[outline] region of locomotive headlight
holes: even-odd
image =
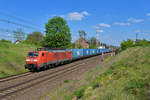
[[[26,61],[30,61],[30,59],[26,59]]]
[[[37,59],[32,60],[35,62],[37,62]]]

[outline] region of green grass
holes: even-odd
[[[74,94],[77,98],[78,99],[82,98],[84,95],[85,91],[87,87],[86,86],[82,86],[82,87],[75,91]]]
[[[64,83],[69,83],[69,80],[64,80]]]
[[[133,47],[135,48],[130,48],[120,53],[120,54],[113,58],[112,62],[111,60],[111,65],[107,66],[110,69],[107,69],[104,73],[99,75],[97,72],[102,70],[101,67],[97,67],[92,71],[91,71],[89,75],[86,76],[87,78],[85,85],[81,86],[80,88],[76,90],[68,96],[67,100],[71,100],[76,97],[76,98],[80,97],[81,100],[146,100],[150,99],[148,95],[150,94],[147,94],[150,88],[150,47]],[[77,90],[77,94],[76,92]]]
[[[19,44],[15,45],[10,43],[4,42],[0,42],[0,78],[3,77],[4,77],[16,74],[22,73],[28,71],[24,69],[25,59],[25,57],[28,51],[31,50],[33,50],[37,47],[33,45],[21,44]]]

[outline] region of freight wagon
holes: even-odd
[[[84,57],[83,56],[83,50],[85,49],[71,49],[72,55],[72,59],[76,59]]]
[[[25,67],[25,68],[30,70],[31,71],[39,70],[47,68],[50,68],[60,64],[62,64],[70,62],[73,60],[79,59],[81,58],[88,57],[101,54],[104,53],[111,52],[111,50],[107,49],[57,49],[41,48],[37,48],[37,50],[35,51],[28,52],[28,54],[27,54],[25,62],[26,62]]]

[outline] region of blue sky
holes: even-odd
[[[139,37],[140,39],[145,38],[149,40],[150,40],[150,0],[1,0],[0,3],[0,20],[4,19],[7,20],[11,21],[24,25],[35,27],[35,29],[26,28],[21,26],[22,25],[16,25],[0,21],[0,38],[5,37],[3,38],[12,39],[12,33],[10,32],[5,32],[1,30],[5,29],[14,30],[18,28],[22,28],[25,32],[27,34],[28,34],[33,31],[40,30],[45,30],[45,24],[48,20],[54,16],[62,16],[67,22],[71,29],[73,41],[75,41],[78,37],[78,31],[81,30],[85,30],[88,36],[89,37],[96,36],[96,28],[98,29],[99,35],[99,40],[106,43],[115,45],[119,45],[122,40],[126,40],[128,38],[135,39],[135,33],[137,32],[139,33]],[[24,20],[26,21],[21,21],[17,19],[16,18],[16,17]]]

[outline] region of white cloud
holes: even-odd
[[[70,20],[82,20],[84,17],[89,15],[89,13],[85,11],[81,12],[73,12],[66,15],[67,19]]]
[[[97,30],[97,32],[101,32],[99,33],[106,32],[103,30]]]
[[[99,25],[99,26],[106,27],[106,28],[110,28],[111,26],[111,25],[103,23],[102,23],[100,24]]]
[[[150,16],[150,13],[145,14],[148,16]]]
[[[128,18],[128,21],[135,23],[140,23],[145,21],[142,19],[129,18]]]
[[[88,16],[90,14],[86,11],[83,11],[82,14]]]
[[[117,22],[114,23],[115,25],[126,26],[132,25],[129,23]]]
[[[92,28],[97,29],[101,28],[97,25],[96,26],[92,26]]]

